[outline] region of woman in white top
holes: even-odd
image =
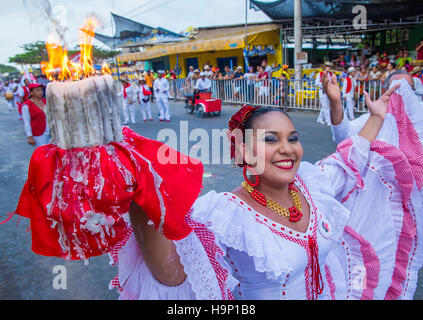
[[[134,204],[130,212],[132,224],[127,238],[112,251],[113,261],[119,265],[119,274],[110,285],[119,288],[121,299],[362,299],[411,299],[416,287],[417,275],[423,259],[421,247],[422,229],[420,225],[422,206],[421,191],[423,184],[420,159],[404,149],[422,150],[423,118],[407,102],[407,97],[398,94],[399,84],[391,88],[379,101],[372,102],[366,93],[366,100],[370,115],[358,133],[340,143],[335,153],[314,165],[302,161],[303,152],[298,133],[288,116],[279,109],[243,107],[229,121],[229,133],[236,139],[231,139],[231,153],[237,164],[244,168],[245,183],[233,191],[222,193],[210,192],[198,199],[184,220],[192,230],[188,236],[178,241],[170,241],[158,233],[142,208]],[[335,78],[329,80],[325,74],[324,86],[331,103],[334,131],[344,124],[340,91]],[[409,130],[417,130],[418,136],[409,136],[403,126],[405,117],[410,117]],[[385,124],[391,128],[381,140],[376,140],[380,129]],[[253,141],[244,135],[246,129],[253,129]],[[397,140],[401,130],[405,132],[407,141]],[[394,108],[405,108],[395,103],[401,100],[406,106],[405,112]],[[253,177],[247,178],[247,172],[253,173]]]
[[[374,67],[373,65],[371,72],[370,70],[369,79],[371,81],[375,81],[380,80],[381,76],[382,76],[381,72],[380,72],[378,67],[375,65]]]
[[[137,88],[137,93],[138,101],[141,106],[141,112],[145,123],[147,120],[147,116],[150,121],[154,121],[153,120],[151,113],[151,107],[150,103],[151,93],[150,89],[146,84],[146,82],[144,78],[139,79],[139,84]]]

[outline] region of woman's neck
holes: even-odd
[[[278,186],[267,184],[266,183],[262,181],[256,189],[263,194],[273,200],[277,201],[283,199],[285,199],[289,197],[289,193],[288,184],[278,185]]]

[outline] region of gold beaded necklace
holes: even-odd
[[[289,186],[289,193],[294,203],[294,206],[288,209],[285,208],[278,203],[272,200],[267,198],[261,193],[255,189],[245,181],[241,185],[252,197],[254,199],[262,205],[267,207],[279,215],[288,219],[292,222],[298,222],[302,217],[302,207],[300,198],[297,192],[294,187]]]

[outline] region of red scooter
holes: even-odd
[[[202,118],[206,115],[219,116],[221,113],[221,109],[222,103],[220,99],[213,99],[211,91],[203,92],[194,91],[194,93],[186,95],[185,105],[185,109],[186,113],[191,114],[195,111],[197,115],[197,117]]]

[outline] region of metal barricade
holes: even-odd
[[[213,98],[222,100],[223,103],[234,104],[249,104],[266,107],[275,107],[287,109],[291,109],[317,111],[321,109],[320,97],[321,91],[316,85],[314,80],[281,80],[279,79],[259,80],[233,79],[231,80],[211,80],[211,89]],[[368,92],[372,100],[377,100],[382,94],[382,81],[356,81],[354,101],[355,99],[355,112],[361,113],[367,112],[367,108],[365,104],[364,91]],[[193,92],[195,85],[193,80],[183,79],[169,79],[170,91],[170,98],[181,100],[185,99],[187,94]]]

